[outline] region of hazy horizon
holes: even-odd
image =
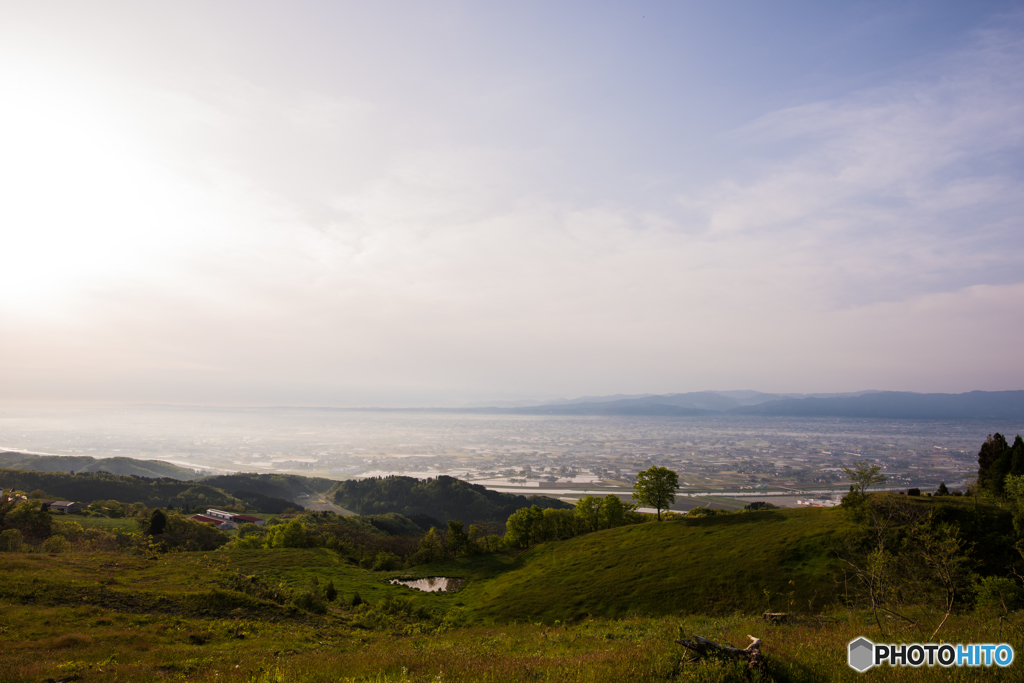
[[[435,403],[412,404],[333,404],[214,403],[161,402],[155,401],[58,401],[42,399],[0,400],[0,418],[4,418],[3,411],[32,410],[57,410],[72,411],[94,408],[171,408],[221,410],[269,409],[352,410],[356,411],[397,410],[428,411],[432,409],[449,410],[485,408],[504,408],[534,406],[563,403],[581,403],[591,399],[598,402],[653,396],[669,396],[692,393],[733,394],[760,394],[794,398],[844,396],[876,393],[881,390],[868,389],[849,392],[781,392],[733,389],[729,390],[698,390],[691,392],[666,392],[659,394],[644,392],[636,394],[615,394],[534,398],[530,395],[511,396],[502,394],[500,398],[467,400],[463,397],[451,396],[446,404],[443,397]],[[929,393],[960,394],[983,390],[968,390],[964,392],[906,392],[922,394]],[[1024,389],[1010,389],[1004,391],[1024,391]]]
[[[243,2],[144,4],[120,0],[58,1],[0,6],[0,342],[0,405],[113,403],[231,406],[448,407],[492,401],[550,400],[590,395],[683,393],[711,386],[769,387],[777,393],[836,393],[875,390],[956,393],[1024,388],[1024,12],[1018,2],[710,2],[580,3]]]

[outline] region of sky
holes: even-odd
[[[588,395],[747,389],[780,392],[895,390],[930,392],[1024,389],[1024,6],[1019,2],[480,2],[40,2],[0,5],[0,402],[148,402],[211,405],[433,406]]]

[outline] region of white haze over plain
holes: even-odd
[[[495,10],[468,3],[39,3],[0,10],[0,401],[126,401],[250,405],[454,405],[481,400],[746,388],[801,392],[879,389],[948,392],[1024,387],[1024,14],[983,2],[966,21],[945,3],[861,4],[825,12],[794,2],[761,26],[756,3],[740,3],[752,18],[711,3],[612,5],[526,3]]]

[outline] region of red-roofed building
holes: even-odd
[[[252,523],[256,525],[264,525],[265,521],[262,519],[246,515],[233,515],[230,520],[240,524],[243,523]]]
[[[238,524],[245,523],[252,523],[258,525],[263,525],[265,520],[246,515],[241,515],[216,509],[207,509],[205,517],[219,519],[223,521],[232,521]]]
[[[198,514],[189,518],[195,521],[212,524],[222,530],[237,529],[238,525],[232,521],[228,521],[211,517],[204,515]]]

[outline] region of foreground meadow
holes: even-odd
[[[119,553],[42,554],[8,553],[1,555],[0,681],[362,681],[841,681],[862,679],[846,665],[846,642],[862,635],[875,640],[927,641],[932,628],[886,624],[891,634],[881,638],[870,612],[835,611],[826,618],[803,617],[793,624],[768,624],[755,615],[698,616],[677,614],[658,617],[625,616],[617,619],[583,617],[549,623],[484,624],[474,619],[471,593],[427,594],[388,584],[389,576],[344,565],[326,551],[304,550],[261,554],[243,551],[132,556]],[[1024,622],[1020,616],[965,614],[952,616],[940,635],[947,642],[1011,642],[1020,653],[1024,635]],[[697,660],[674,640],[695,634],[745,647],[748,634],[761,638],[768,663],[764,671],[749,673],[735,663]],[[872,669],[867,675],[872,681],[952,680],[956,681],[1021,680],[1019,661],[1009,669]],[[339,594],[322,615],[268,599],[276,588],[297,591],[318,576],[337,585]],[[365,602],[352,607],[357,592]],[[486,569],[466,565],[467,573]]]

